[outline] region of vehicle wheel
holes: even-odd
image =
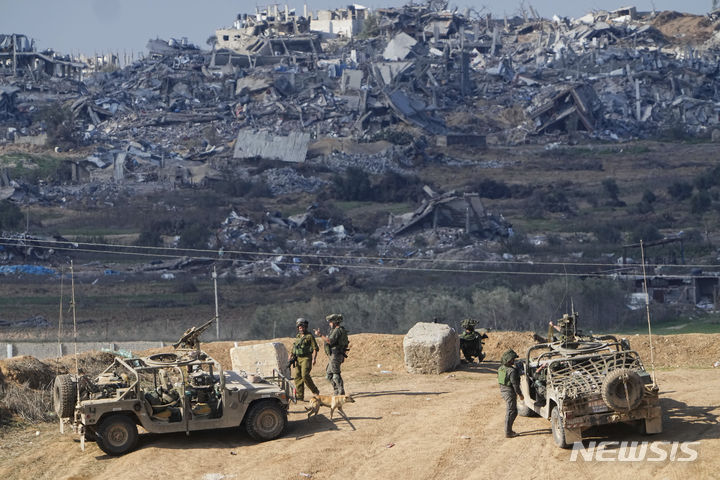
[[[128,417],[124,415],[115,415],[106,418],[100,424],[97,430],[96,441],[101,450],[110,455],[121,455],[133,449],[136,445],[138,437],[137,425]]]
[[[601,391],[603,400],[607,406],[615,410],[628,411],[637,407],[640,403],[643,397],[644,385],[642,380],[636,372],[626,368],[622,368],[610,372],[603,381]]]
[[[53,387],[53,398],[54,410],[59,418],[68,418],[72,417],[76,403],[77,397],[77,383],[72,375],[66,374],[56,376]]]
[[[538,417],[539,415],[533,410],[524,404],[518,404],[517,408],[518,410],[518,415],[524,417]]]
[[[84,434],[85,441],[90,442],[96,442],[97,440],[97,436],[95,432],[86,428]]]
[[[562,418],[557,407],[554,407],[551,413],[551,426],[552,430],[553,438],[557,446],[561,448],[568,448],[569,446],[566,440],[565,435],[564,423]]]
[[[268,400],[260,401],[252,405],[246,416],[246,429],[249,435],[254,439],[260,441],[265,441],[274,439],[280,436],[286,427],[287,421],[287,414],[276,401]]]

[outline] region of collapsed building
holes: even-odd
[[[63,147],[60,139],[49,139],[47,125],[31,117],[41,106],[62,106],[72,113],[72,135],[65,140],[90,152],[64,162],[71,191],[53,184],[35,191],[9,181],[2,184],[2,197],[18,202],[33,201],[33,195],[51,203],[91,193],[109,202],[123,189],[146,184],[158,189],[212,185],[231,175],[234,181],[264,181],[273,195],[320,192],[330,182],[299,169],[304,162],[337,174],[353,166],[373,174],[411,172],[415,161],[452,162],[458,150],[475,151],[489,146],[572,141],[583,139],[623,140],[650,137],[679,125],[690,135],[707,135],[720,123],[719,19],[668,12],[638,12],[633,6],[609,12],[596,11],[577,19],[558,17],[546,20],[529,11],[523,17],[499,18],[473,11],[447,10],[447,2],[430,1],[397,8],[368,9],[358,6],[300,14],[276,7],[238,15],[232,28],[216,30],[216,45],[207,52],[183,40],[149,40],[148,55],[121,68],[108,68],[83,77],[82,61],[35,51],[32,41],[21,35],[0,35],[0,143]],[[416,231],[448,228],[486,238],[506,238],[513,230],[501,216],[489,216],[477,195],[450,192],[431,197],[414,212],[394,218],[386,235],[399,244]],[[264,223],[232,217],[217,246],[236,241],[259,244],[270,229],[303,230],[323,236],[310,245],[353,243],[350,225],[329,225],[309,212],[302,220],[269,216]],[[250,167],[259,159],[283,162],[255,173]]]

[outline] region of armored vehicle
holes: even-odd
[[[111,365],[95,378],[65,374],[56,377],[53,389],[54,408],[61,420],[61,432],[64,424],[70,423],[74,432],[80,436],[82,447],[86,439],[95,440],[100,448],[109,455],[121,455],[133,449],[138,441],[138,424],[149,433],[186,432],[243,426],[251,438],[260,441],[272,440],[280,436],[286,428],[288,407],[294,391],[290,383],[277,369],[267,378],[222,369],[220,364],[200,349],[199,335],[211,322],[198,328],[194,327],[187,330],[171,352],[126,359],[116,357]]]
[[[559,321],[560,340],[555,340],[551,325],[547,342],[537,344],[528,349],[527,356],[521,363],[520,383],[524,398],[518,407],[521,415],[538,415],[550,420],[555,443],[563,449],[582,439],[583,430],[593,426],[622,422],[627,422],[638,426],[643,433],[652,434],[662,432],[662,414],[659,401],[658,388],[650,374],[645,369],[637,352],[630,349],[629,342],[625,339],[619,340],[612,335],[598,336],[584,336],[576,330],[577,313],[565,316]]]

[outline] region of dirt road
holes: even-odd
[[[628,426],[616,426],[597,431],[594,440],[656,442],[648,447],[666,454],[663,461],[651,461],[662,456],[651,449],[644,461],[618,462],[619,444],[587,460],[578,454],[572,462],[572,451],[558,449],[553,443],[547,419],[518,417],[515,428],[522,436],[506,440],[502,434],[504,410],[496,383],[495,362],[438,375],[411,375],[403,371],[401,351],[389,346],[400,347],[401,337],[384,336],[361,341],[346,364],[346,385],[357,401],[346,406],[347,419],[330,420],[327,408],[315,420],[307,421],[302,403],[291,407],[289,428],[280,440],[255,445],[241,430],[170,435],[141,435],[138,449],[120,458],[108,457],[91,442],[83,453],[71,435],[60,436],[56,424],[6,432],[0,440],[0,479],[138,479],[175,478],[215,480],[224,479],[353,479],[357,478],[400,479],[523,479],[566,478],[705,479],[716,478],[720,469],[720,426],[720,369],[680,367],[657,371],[664,412],[664,433],[644,438]],[[682,461],[692,456],[670,442],[699,442],[686,447],[697,453],[695,461]],[[322,391],[328,392],[328,384],[320,374],[325,365],[317,365],[316,380]]]

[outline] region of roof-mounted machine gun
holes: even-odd
[[[185,331],[179,341],[173,344],[174,349],[195,349],[199,354],[200,350],[200,345],[199,336],[212,324],[214,319],[212,319],[198,327],[193,326]]]

